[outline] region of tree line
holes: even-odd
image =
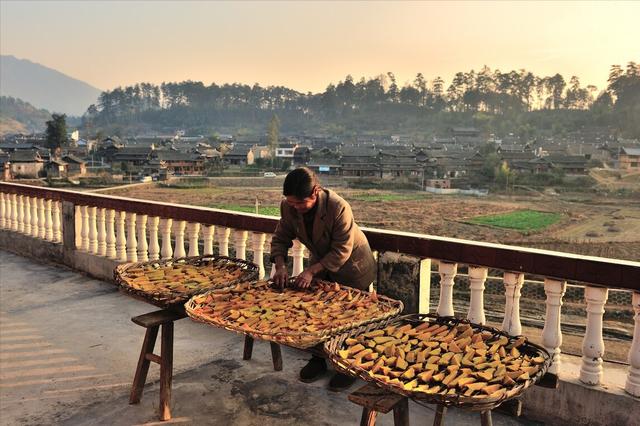
[[[548,122],[559,121],[570,127],[586,123],[615,127],[624,135],[640,138],[640,65],[630,61],[624,68],[618,65],[611,66],[607,87],[600,91],[593,85],[584,86],[577,75],[567,79],[558,73],[550,76],[537,76],[526,70],[504,72],[484,67],[478,71],[457,72],[448,87],[440,76],[429,80],[420,72],[413,81],[400,87],[394,74],[390,72],[372,78],[356,80],[350,75],[336,84],[329,84],[323,93],[303,93],[281,86],[267,86],[239,84],[208,85],[193,81],[171,82],[158,85],[143,83],[102,92],[97,104],[90,106],[82,119],[86,128],[118,126],[159,128],[158,126],[204,129],[226,126],[230,128],[260,126],[264,129],[275,112],[281,118],[283,130],[317,129],[341,131],[369,129],[374,130],[423,129],[459,121],[487,127],[491,130],[514,130],[499,128],[507,120],[514,121],[514,126],[540,126],[536,112],[552,118],[543,120],[545,126],[553,127]]]

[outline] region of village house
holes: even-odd
[[[253,152],[254,161],[258,159],[267,159],[271,158],[271,151],[269,147],[265,145],[259,146],[260,145],[256,145],[249,149]]]
[[[9,154],[9,161],[11,164],[11,173],[14,178],[39,178],[43,173],[45,162],[40,155],[37,150],[17,150]]]
[[[626,170],[640,170],[640,148],[635,148],[621,147],[618,156],[618,168]]]
[[[162,168],[175,175],[204,175],[204,159],[197,154],[191,153],[168,150],[155,150],[153,154],[153,160],[150,161],[156,160]]]
[[[12,180],[11,167],[9,160],[9,154],[1,150],[0,151],[0,180],[7,181]]]
[[[280,158],[287,159],[293,161],[294,153],[296,149],[298,146],[298,144],[281,144],[277,146],[275,154],[276,158]]]
[[[589,158],[582,156],[556,155],[558,156],[553,155],[553,156],[546,157],[550,161],[554,168],[562,170],[565,174],[588,174],[588,169],[587,165]]]
[[[49,178],[62,178],[67,177],[67,163],[59,159],[53,159],[46,163],[45,168],[46,176]]]
[[[86,162],[83,160],[73,155],[70,154],[62,156],[61,160],[67,165],[66,169],[68,176],[82,176],[86,175],[87,171],[86,166]]]
[[[372,148],[345,148],[343,150],[341,160],[341,172],[343,177],[378,177],[380,173],[377,155],[378,151]]]
[[[127,146],[117,150],[113,156],[112,164],[124,171],[131,173],[141,172],[145,164],[151,159],[154,150],[154,146],[146,147],[131,147]]]
[[[380,169],[380,177],[384,178],[405,177],[415,177],[422,176],[423,172],[423,167],[417,163],[415,154],[407,148],[393,149],[388,149],[388,147],[384,147],[378,154],[378,161]]]
[[[254,164],[255,159],[252,151],[252,147],[244,144],[238,144],[236,143],[231,150],[230,150],[223,155],[223,162],[229,165],[243,166],[250,165]]]
[[[310,153],[311,151],[309,147],[305,146],[298,146],[294,151],[293,160],[293,164],[302,166],[307,164],[310,160]]]
[[[332,175],[340,175],[341,167],[340,155],[335,151],[325,147],[320,149],[311,151],[309,160],[307,167],[317,174]]]

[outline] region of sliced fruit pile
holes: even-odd
[[[197,302],[192,312],[197,316],[204,317],[222,324],[235,324],[241,331],[297,334],[316,333],[387,315],[395,309],[394,314],[400,309],[387,302],[380,301],[375,293],[364,292],[346,287],[342,287],[335,283],[319,282],[308,290],[288,287],[283,290],[273,288],[271,284],[264,281],[255,283],[241,283],[229,288],[211,291],[192,300]]]
[[[419,392],[427,394],[456,395],[478,398],[499,398],[506,394],[518,384],[528,380],[538,372],[545,360],[543,356],[531,356],[521,353],[518,348],[527,342],[523,336],[514,340],[502,335],[498,336],[487,331],[477,332],[468,324],[461,324],[453,327],[427,322],[409,324],[371,331],[346,340],[338,354],[349,366],[364,370],[373,378],[383,383],[401,388],[406,391]]]
[[[157,263],[127,269],[121,278],[131,288],[145,292],[175,294],[175,293],[196,294],[218,286],[230,284],[243,276],[246,272],[241,266],[222,261],[208,262],[198,266],[179,262]]]

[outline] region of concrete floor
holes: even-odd
[[[155,307],[130,298],[118,292],[112,284],[95,280],[63,267],[42,264],[0,250],[0,424],[5,425],[124,425],[155,424],[157,420],[158,390],[158,369],[153,363],[141,403],[134,406],[127,404],[130,386],[145,330],[129,321],[132,316],[152,311]],[[347,392],[333,393],[326,390],[327,378],[306,386],[297,380],[297,373],[308,357],[305,353],[287,348],[283,349],[284,371],[273,372],[268,343],[256,341],[252,361],[242,361],[242,336],[184,319],[175,324],[174,375],[172,399],[172,419],[169,423],[204,425],[353,425],[359,424],[360,408],[347,401]],[[479,414],[460,410],[449,410],[445,421],[447,425],[479,425]],[[434,412],[433,406],[424,407],[412,402],[410,406],[412,424],[432,424]],[[540,424],[493,413],[494,425],[525,425]],[[378,425],[392,425],[392,414],[379,416]]]

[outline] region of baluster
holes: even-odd
[[[440,316],[454,316],[453,301],[453,286],[455,282],[454,280],[457,273],[457,263],[449,263],[440,261],[438,268],[440,276],[440,296],[438,306],[436,313]]]
[[[60,202],[54,201],[52,205],[53,230],[53,240],[56,242],[62,242],[61,215]]]
[[[561,313],[562,299],[566,290],[566,282],[552,279],[546,278],[544,282],[544,287],[546,295],[546,312],[544,325],[542,333],[542,340],[544,348],[551,354],[552,362],[548,370],[549,373],[557,375],[561,362],[561,352],[560,347],[562,343],[561,320]]]
[[[23,218],[24,228],[23,232],[28,235],[31,235],[32,232],[31,227],[31,198],[26,196],[25,196],[23,200],[23,211],[24,209]]]
[[[89,214],[87,206],[81,206],[81,222],[82,226],[81,231],[81,249],[84,251],[89,251],[90,244],[89,241]]]
[[[127,213],[126,216],[127,227],[126,240],[126,246],[127,262],[138,262],[137,250],[136,227],[136,213]]]
[[[98,208],[97,211],[97,215],[96,219],[97,225],[97,254],[101,256],[106,256],[106,237],[107,239],[106,230],[106,208]]]
[[[505,309],[505,314],[502,325],[503,331],[513,336],[520,335],[522,332],[520,317],[520,304],[521,291],[524,281],[524,273],[505,272],[503,278],[505,289],[505,296],[506,300]]]
[[[304,267],[304,251],[305,247],[301,242],[297,240],[293,240],[292,253],[293,263],[292,276],[297,276],[303,271]]]
[[[42,239],[46,239],[46,229],[45,206],[45,199],[39,199],[38,202],[38,238]]]
[[[246,245],[248,237],[248,231],[240,230],[236,230],[234,233],[234,239],[235,257],[241,259],[246,260]]]
[[[17,200],[17,231],[21,233],[24,233],[25,228],[24,223],[24,196],[22,195],[18,195]]]
[[[127,262],[127,253],[126,249],[127,247],[126,240],[125,227],[126,213],[121,211],[117,211],[115,216],[116,224],[116,258],[121,262]]]
[[[635,314],[634,318],[635,322],[634,333],[632,343],[629,352],[628,363],[629,361],[629,371],[625,386],[625,391],[636,397],[640,397],[640,292],[634,292],[632,298],[632,303]]]
[[[14,194],[11,194],[11,204],[12,208],[11,223],[11,228],[14,232],[18,230],[18,211],[17,200],[17,196],[14,192]]]
[[[45,238],[49,241],[53,241],[53,230],[52,207],[52,200],[47,199],[44,206],[45,220]]]
[[[34,197],[31,200],[31,236],[37,238],[39,235],[39,226],[38,199]]]
[[[149,260],[155,260],[159,259],[160,255],[160,248],[158,240],[158,229],[160,218],[156,216],[151,216],[148,221],[149,237],[149,255],[148,253]]]
[[[179,220],[174,223],[175,241],[174,257],[177,258],[185,257],[186,253],[184,245],[184,236],[186,225],[186,221]]]
[[[89,217],[89,252],[93,254],[98,254],[98,244],[97,235],[98,237],[97,228],[97,207],[91,206],[87,208],[87,212]]]
[[[583,353],[580,371],[580,380],[584,383],[590,385],[598,385],[601,381],[603,372],[602,363],[603,363],[602,356],[604,355],[605,349],[602,330],[604,309],[608,294],[608,289],[599,287],[585,286],[585,299],[587,303],[587,318],[586,331],[583,342],[582,349]]]
[[[110,259],[117,259],[116,245],[115,226],[116,212],[112,209],[107,209],[106,212],[106,256]]]
[[[484,325],[486,322],[483,303],[483,295],[485,287],[485,283],[488,273],[488,269],[485,267],[478,267],[469,265],[468,269],[468,273],[470,284],[470,288],[471,292],[470,297],[470,305],[467,319],[471,322]]]
[[[213,255],[213,241],[215,226],[211,225],[209,226],[203,226],[203,237],[204,245],[203,249],[204,251],[204,255]]]
[[[252,235],[252,241],[253,261],[259,268],[259,279],[263,279],[265,275],[264,258],[264,247],[266,238],[266,234],[262,233],[254,232]]]
[[[421,259],[419,267],[419,285],[418,313],[423,314],[428,314],[430,310],[431,270],[431,259],[427,258],[428,259]],[[377,265],[378,261],[378,253],[376,250],[373,254]],[[374,291],[373,282],[369,287],[369,291]]]
[[[82,210],[80,206],[76,205],[75,208],[75,213],[74,217],[75,223],[75,245],[76,249],[82,249],[82,238],[81,234],[82,230]]]
[[[172,219],[167,219],[163,218],[160,222],[161,233],[162,237],[162,242],[161,253],[162,259],[169,259],[173,257],[173,252],[171,242]]]
[[[187,228],[189,244],[189,249],[188,256],[192,257],[193,256],[199,256],[199,239],[200,223],[189,223]]]
[[[146,215],[139,215],[137,219],[138,219],[137,229],[138,231],[138,240],[137,238],[138,248],[137,247],[138,260],[141,262],[145,262],[149,260],[148,251],[148,245],[146,235],[146,231],[148,216]]]
[[[5,198],[5,194],[1,192],[0,193],[0,228],[5,228],[6,224],[5,215],[6,215]]]
[[[218,241],[218,254],[222,256],[229,256],[229,250],[228,248],[229,244],[230,228],[218,226],[216,229],[216,234]]]

